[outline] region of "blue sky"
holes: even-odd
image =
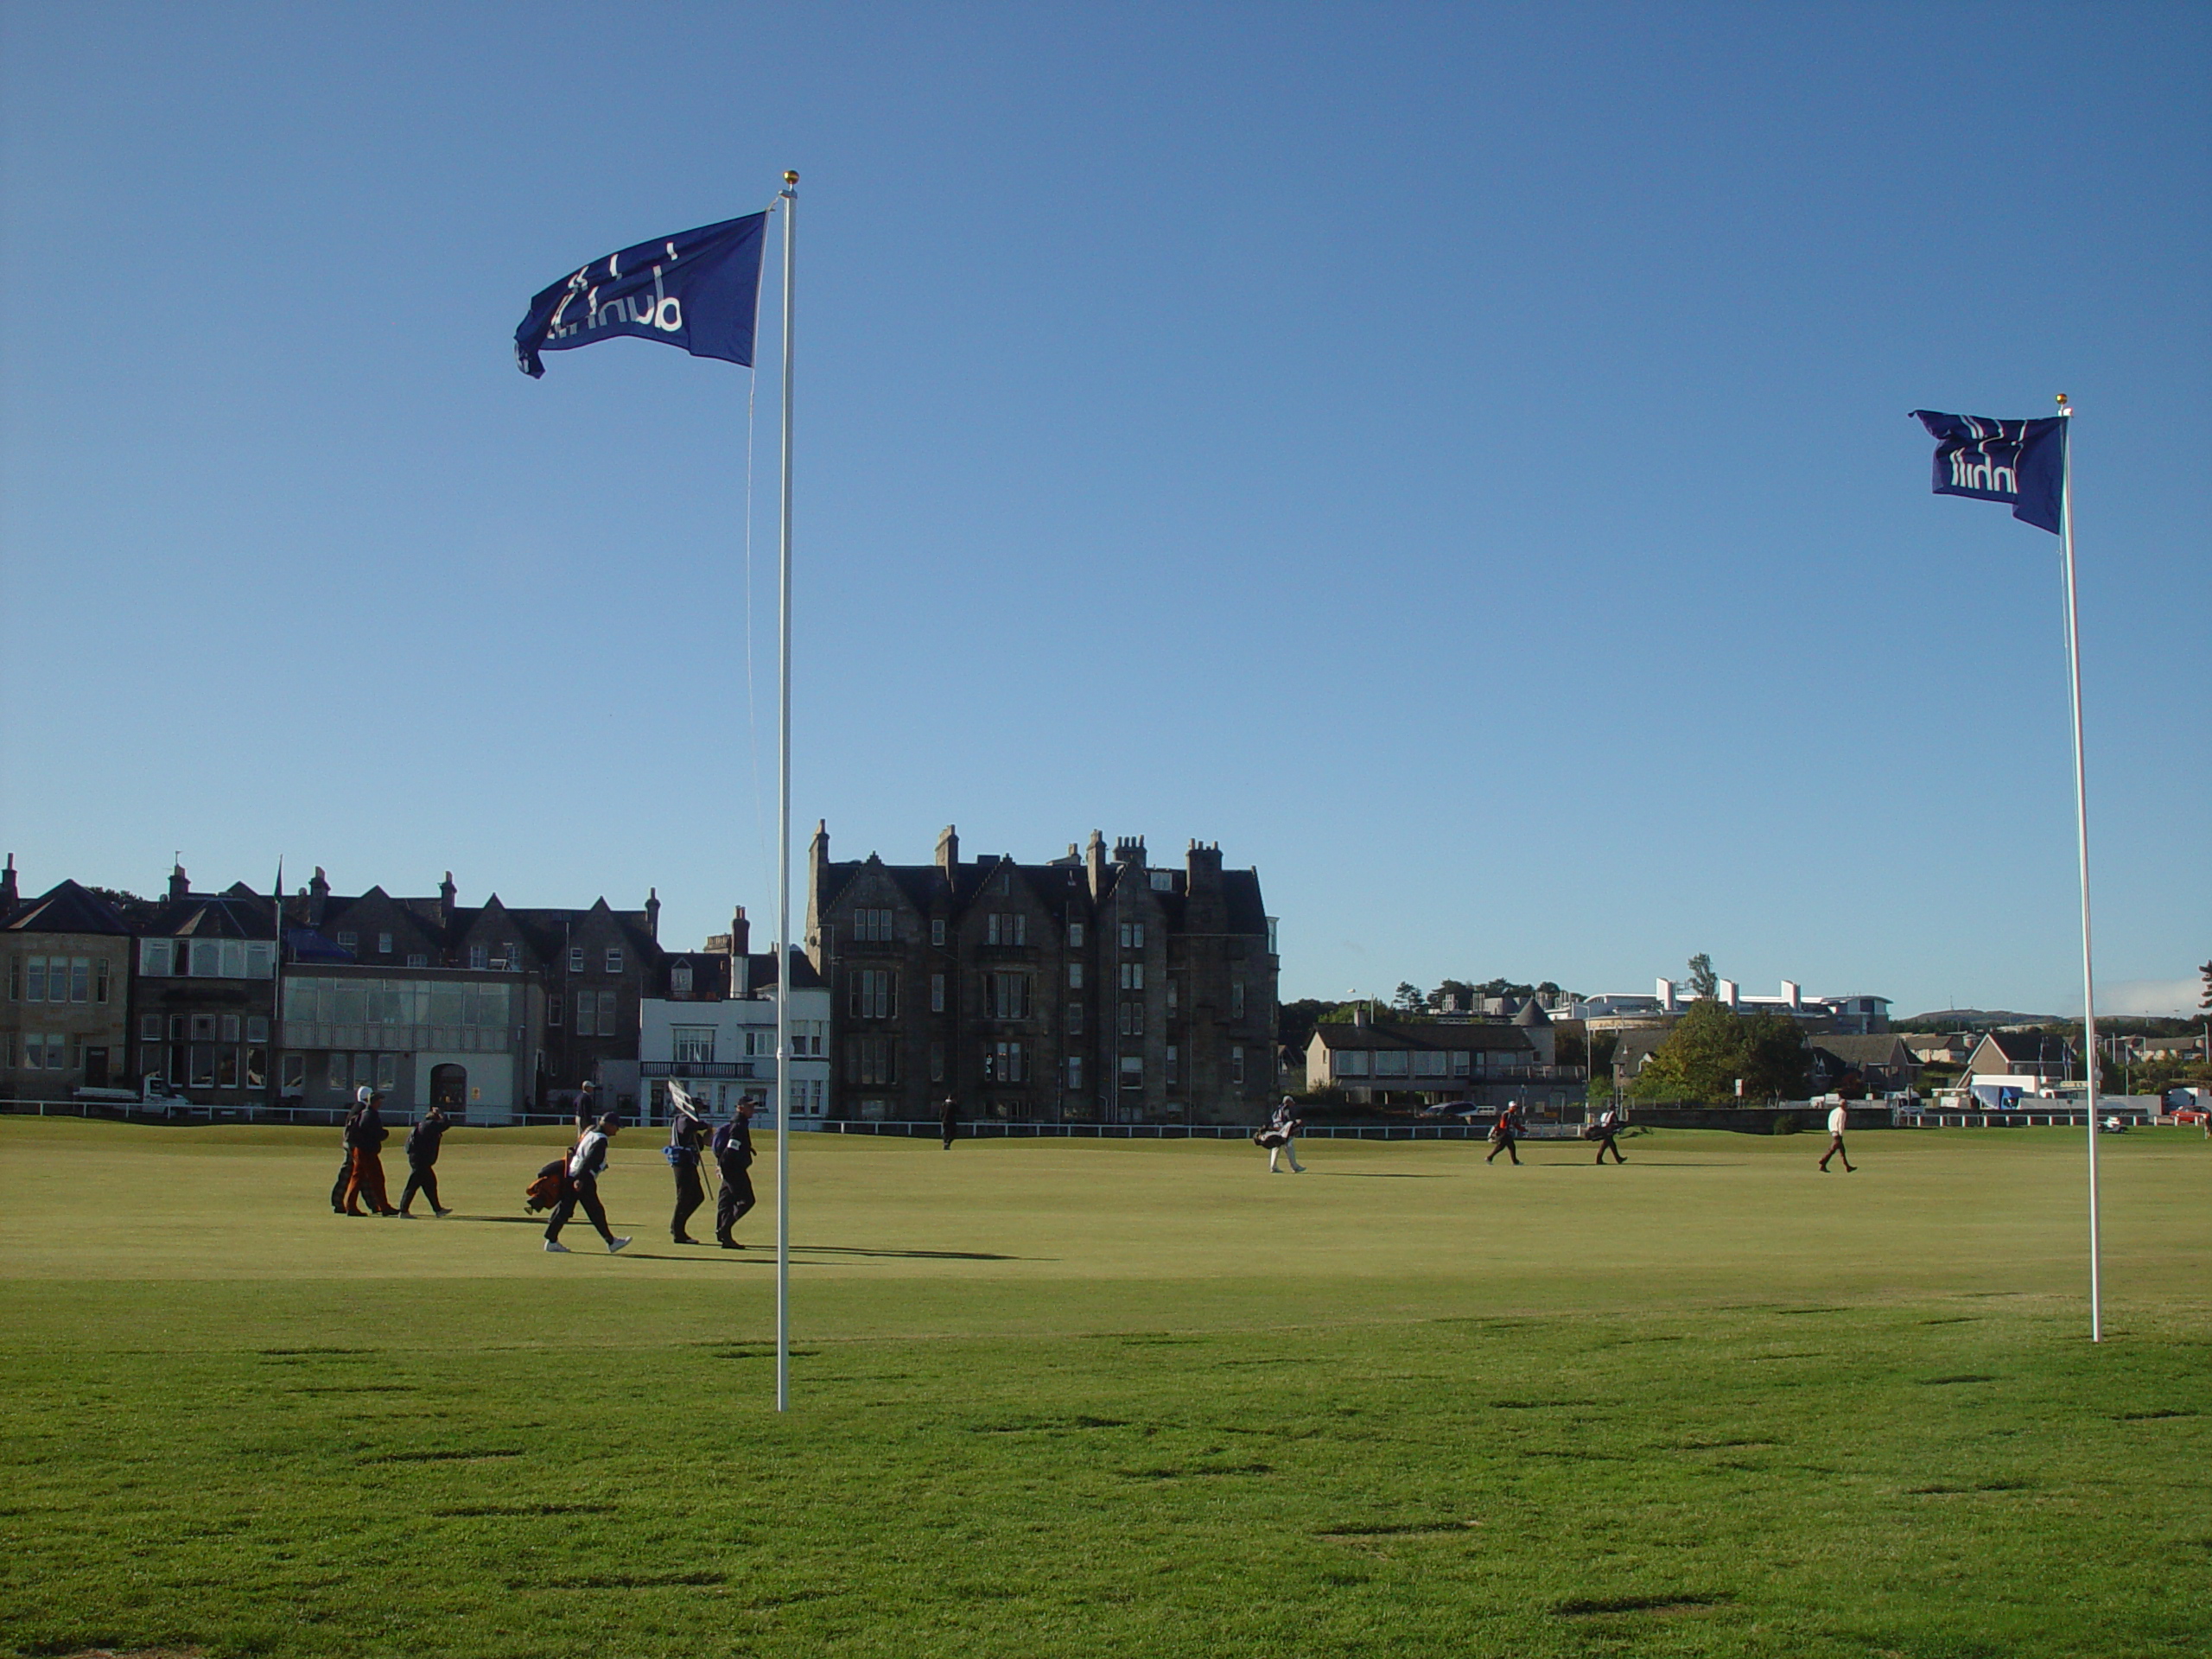
[[[509,340],[533,291],[608,249],[765,206],[787,165],[802,181],[795,799],[801,832],[826,817],[836,854],[922,861],[949,821],[969,850],[1049,858],[1095,827],[1174,858],[1192,836],[1261,870],[1292,996],[1497,975],[1637,989],[1700,950],[1745,985],[2037,1009],[2079,1008],[2070,768],[2056,542],[1991,506],[1932,496],[1916,406],[2018,416],[2072,394],[2100,973],[2121,1006],[2175,1003],[2212,950],[2206,487],[2212,12],[2191,4],[1895,6],[9,8],[0,26],[0,243],[20,289],[0,320],[0,837],[35,891],[64,876],[149,891],[177,849],[201,886],[327,867],[334,883],[544,904],[663,897],[664,936],[690,944],[741,904],[772,909],[773,643],[773,372],[760,385],[748,609],[746,372],[622,340],[515,372]]]

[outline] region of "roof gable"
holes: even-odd
[[[6,923],[5,931],[13,933],[60,933],[129,936],[133,930],[112,905],[86,890],[72,880],[66,880],[23,907]]]

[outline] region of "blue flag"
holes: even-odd
[[[575,348],[621,334],[678,346],[691,354],[752,365],[766,213],[683,232],[598,259],[537,294],[514,340],[518,367],[534,378],[544,373],[540,353]]]
[[[1934,461],[1934,492],[2012,505],[2014,518],[2055,534],[2060,533],[2068,421],[2063,417],[2010,421],[1916,410],[1911,412],[1938,441]]]

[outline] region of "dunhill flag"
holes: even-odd
[[[766,214],[760,213],[694,229],[635,246],[594,261],[537,295],[514,339],[518,367],[534,378],[544,373],[540,353],[575,348],[617,335],[635,336],[681,346],[692,355],[752,365]]]
[[[2055,534],[2060,533],[2068,421],[2064,417],[2024,420],[2000,420],[1918,410],[1911,412],[1938,441],[1934,462],[1934,492],[2010,504],[2017,518]]]

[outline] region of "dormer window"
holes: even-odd
[[[471,969],[481,970],[486,967],[488,954],[487,947],[480,944],[471,944],[468,949],[468,965]]]
[[[671,969],[671,993],[676,995],[690,995],[693,990],[694,979],[692,964],[680,961]]]

